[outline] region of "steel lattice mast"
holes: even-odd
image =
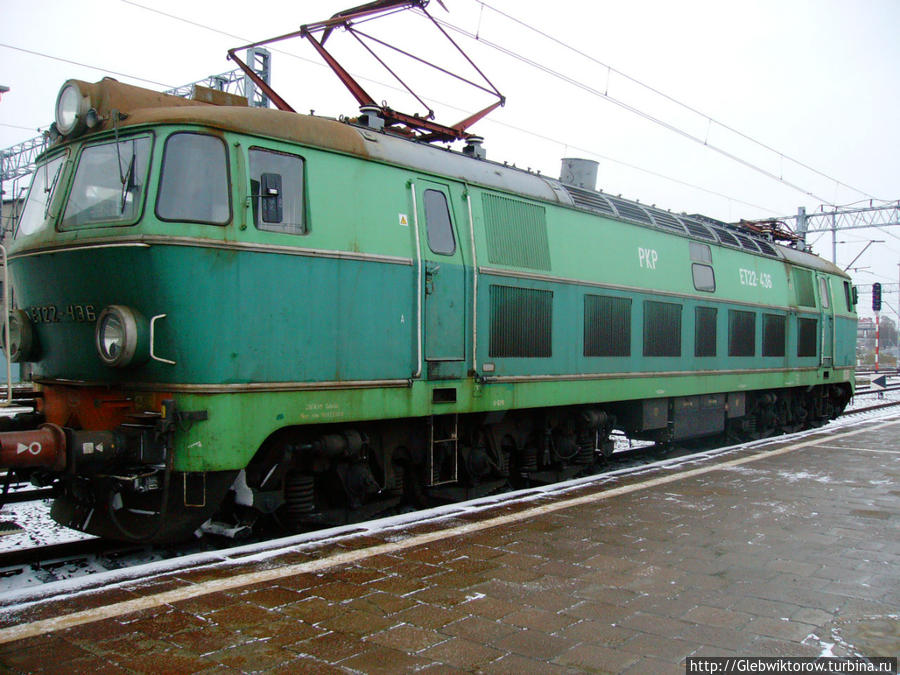
[[[804,241],[808,233],[830,231],[832,235],[832,261],[836,263],[837,253],[837,230],[846,230],[889,227],[900,225],[900,200],[877,206],[870,202],[869,206],[852,208],[847,207],[807,214],[805,208],[801,207],[797,215],[781,219],[782,220],[796,220],[796,227],[792,228]]]

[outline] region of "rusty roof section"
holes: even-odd
[[[538,199],[572,205],[572,199],[558,185],[557,181],[492,162],[473,159],[460,154],[385,132],[379,132],[328,118],[263,108],[210,104],[169,95],[121,83],[109,77],[95,84],[79,82],[103,121],[78,139],[85,139],[102,131],[111,132],[116,124],[112,111],[120,111],[118,129],[161,124],[193,125],[225,131],[283,140],[321,149],[349,154],[373,160],[505,190]]]
[[[203,105],[199,107],[164,107],[139,109],[129,114],[128,119],[122,122],[122,127],[143,124],[192,124],[245,134],[274,138],[325,149],[368,157],[363,140],[359,133],[351,126],[331,119],[262,108]]]

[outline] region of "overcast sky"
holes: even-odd
[[[458,40],[508,101],[473,129],[485,137],[488,157],[558,176],[560,157],[577,156],[600,160],[598,188],[679,212],[701,213],[728,221],[792,215],[802,204],[812,213],[823,203],[844,204],[899,199],[900,101],[900,3],[895,0],[769,0],[748,2],[644,0],[605,2],[493,0],[488,4],[580,50],[580,55],[470,0],[445,0],[449,14],[433,1],[430,13],[483,38],[480,44],[461,36]],[[24,141],[49,122],[58,89],[68,77],[94,81],[105,75],[158,90],[189,83],[235,67],[225,59],[227,48],[285,33],[357,3],[352,0],[308,2],[269,0],[264,3],[157,0],[82,0],[78,2],[0,0],[0,84],[11,88],[0,100],[0,149]],[[273,46],[273,85],[298,111],[328,115],[355,115],[357,106],[308,45],[298,40]],[[870,239],[878,239],[855,264],[855,282],[866,292],[874,281],[895,284],[884,297],[896,310],[900,251],[900,228],[839,232],[838,264],[845,267]],[[453,123],[492,100],[481,92],[464,91],[393,56],[390,63],[416,83],[442,122]],[[440,48],[436,31],[420,16],[396,16],[366,25],[365,31],[392,40],[397,46],[450,63],[459,59]],[[334,34],[329,43],[377,100],[411,113],[422,109],[388,84],[390,76],[364,63],[347,34]],[[567,83],[486,45],[492,42],[565,75],[582,86]],[[812,234],[815,252],[831,259],[831,234]],[[777,151],[773,152],[727,130],[725,125]],[[640,85],[647,85],[700,113],[693,112]],[[870,296],[864,293],[859,310],[869,314]],[[739,157],[742,164],[708,146]],[[794,159],[826,175],[801,167]]]

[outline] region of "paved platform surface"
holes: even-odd
[[[224,568],[188,569],[141,581],[24,606],[0,608],[0,666],[5,672],[178,673],[413,672],[557,673],[574,672],[683,673],[687,656],[776,656],[863,655],[898,656],[900,645],[900,415],[671,466],[609,478],[552,495],[408,527],[305,546],[264,561],[250,560]]]

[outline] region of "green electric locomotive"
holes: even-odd
[[[162,541],[185,538],[199,530],[233,532],[267,515],[289,529],[366,518],[398,506],[482,495],[506,485],[549,482],[592,470],[609,448],[612,429],[663,443],[712,436],[757,437],[823,423],[839,414],[852,395],[856,318],[851,280],[831,263],[765,235],[697,216],[683,216],[597,192],[577,161],[561,181],[486,160],[476,136],[458,153],[411,140],[382,127],[375,112],[347,122],[248,106],[237,100],[210,102],[177,98],[104,79],[96,84],[68,80],[57,97],[56,138],[41,157],[8,254],[15,300],[7,352],[14,361],[31,363],[43,424],[0,433],[0,462],[13,474],[58,489],[51,515],[72,528],[111,538]]]

